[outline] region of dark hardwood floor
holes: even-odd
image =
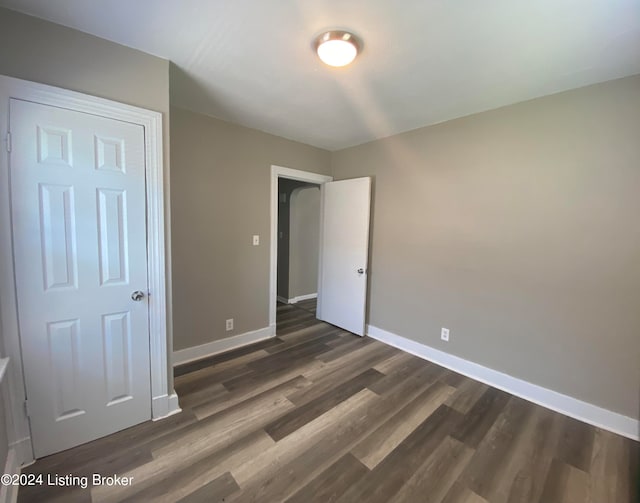
[[[121,474],[132,478],[132,486],[80,488],[24,487],[19,490],[20,502],[58,501],[63,502],[115,501],[166,502],[310,502],[543,503],[566,502],[618,503],[637,502],[639,444],[543,408],[367,338],[360,338],[314,319],[315,301],[306,301],[299,306],[278,305],[277,338],[175,368],[175,384],[183,412],[161,421],[144,423],[102,439],[39,460],[22,472],[80,476]]]

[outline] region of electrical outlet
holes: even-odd
[[[449,329],[447,328],[441,328],[441,339],[444,341],[448,342],[449,340]]]
[[[234,326],[234,319],[227,319],[226,322],[226,331],[228,331],[233,330]]]
[[[258,246],[260,243],[259,235],[253,235],[253,246]]]

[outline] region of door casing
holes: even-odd
[[[271,172],[270,213],[270,280],[269,303],[269,324],[273,334],[275,335],[276,321],[277,277],[278,237],[278,179],[283,178],[306,182],[320,185],[322,199],[323,184],[327,182],[333,181],[333,177],[274,165],[271,165]],[[319,274],[318,292],[322,287]],[[322,257],[319,255],[319,267],[322,267]],[[322,310],[319,303],[318,311]],[[322,235],[320,235],[320,242],[322,242]],[[322,230],[322,221],[320,227]]]
[[[19,464],[29,464],[34,458],[30,431],[25,407],[26,399],[20,344],[16,295],[16,286],[13,265],[13,251],[10,209],[9,126],[9,98],[15,98],[138,124],[144,127],[147,236],[151,385],[151,403],[152,419],[156,420],[180,411],[177,396],[173,390],[172,377],[168,371],[170,367],[168,344],[172,335],[168,323],[167,312],[171,302],[170,293],[167,289],[166,278],[170,271],[166,264],[165,248],[170,231],[165,225],[165,186],[168,190],[168,173],[163,167],[162,117],[160,113],[68,90],[0,75],[0,137],[2,141],[0,157],[0,332],[4,346],[5,356],[9,356],[10,412],[14,430],[8,432],[10,449],[14,449]]]

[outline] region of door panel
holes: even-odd
[[[126,191],[119,189],[107,189],[99,188],[97,193],[98,199],[98,241],[100,264],[101,285],[116,284],[126,284],[128,280],[128,255],[126,247],[127,239],[127,233],[125,216],[127,207],[126,202]]]
[[[42,230],[41,253],[43,264],[43,277],[45,291],[60,288],[77,288],[77,262],[75,213],[73,187],[66,185],[39,184],[40,225]]]
[[[12,99],[10,103],[10,126],[13,142],[10,161],[12,218],[19,322],[30,421],[36,458],[66,449],[147,420],[151,417],[148,309],[148,298],[134,303],[130,294],[136,290],[147,291],[147,282],[144,132],[142,126],[65,109]]]
[[[325,183],[322,187],[322,198],[321,267],[318,306],[318,318],[345,329],[357,335],[364,335],[366,303],[371,183],[370,177]]]
[[[82,377],[79,365],[80,342],[79,338],[80,328],[78,319],[47,323],[48,362],[53,371],[52,390],[52,397],[55,404],[55,421],[63,420],[71,416],[75,416],[86,413],[82,397]]]
[[[105,353],[106,371],[105,379],[107,387],[107,407],[123,401],[133,399],[132,392],[133,384],[131,380],[132,375],[131,350],[132,337],[130,324],[130,312],[102,315],[102,340]]]

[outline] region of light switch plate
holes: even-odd
[[[253,246],[258,246],[260,244],[260,240],[259,235],[253,235]]]

